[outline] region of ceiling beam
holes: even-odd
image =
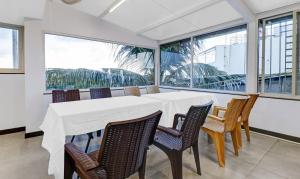
[[[136,32],[137,34],[141,34],[145,32],[149,31],[156,28],[160,26],[168,23],[174,21],[191,14],[200,10],[208,7],[223,1],[224,0],[212,0],[210,1],[205,3],[201,3],[197,5],[193,6],[193,7],[186,10],[175,13],[168,17],[151,24],[141,29]]]
[[[254,21],[256,18],[255,14],[252,11],[245,3],[243,0],[225,0],[244,18],[247,22],[249,22]]]

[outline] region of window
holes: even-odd
[[[160,84],[164,86],[183,87],[189,87],[201,89],[223,90],[236,91],[245,91],[247,43],[247,26],[245,25],[236,27],[202,35],[179,41],[161,45],[160,50],[161,50],[160,71]]]
[[[198,36],[194,38],[194,47],[193,70],[193,88],[210,89],[218,90],[241,91],[245,91],[246,71],[247,38],[247,30],[246,24],[242,26],[236,27],[212,33]]]
[[[0,23],[0,73],[22,73],[24,72],[23,67],[23,61],[22,48],[23,50],[21,41],[23,33],[22,27],[10,25],[1,25]]]
[[[191,46],[190,39],[186,39],[179,41],[170,43],[163,45],[161,45],[160,50],[161,50],[160,59],[160,84],[164,86],[185,87],[190,87],[190,81],[191,55]]]
[[[86,89],[94,87],[113,87],[154,85],[154,50],[152,49],[103,42],[55,35],[49,34],[45,34],[45,56],[46,78],[46,90],[61,89]]]
[[[286,94],[291,95],[293,90],[293,66],[297,64],[293,64],[293,41],[295,40],[293,37],[293,26],[294,26],[292,14],[282,16],[273,18],[265,19],[261,20],[261,26],[259,30],[259,64],[258,87],[260,92],[265,93],[269,93]]]

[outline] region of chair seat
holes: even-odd
[[[219,133],[223,133],[224,131],[224,123],[221,121],[217,121],[219,120],[212,119],[208,117],[205,122],[203,126],[202,127]]]
[[[182,148],[182,139],[180,137],[176,137],[172,136],[171,135],[159,130],[158,130],[155,135],[154,141],[159,144],[169,149],[181,150]]]

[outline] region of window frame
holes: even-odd
[[[261,96],[266,97],[284,99],[294,99],[298,100],[300,99],[300,95],[297,95],[297,77],[296,79],[297,74],[296,69],[297,71],[297,58],[298,38],[299,35],[297,31],[298,27],[297,17],[300,12],[300,11],[296,10],[297,11],[292,11],[277,15],[260,19],[258,21],[259,25],[258,28],[262,27],[262,39],[261,60],[261,64],[259,64],[259,51],[258,49],[257,58],[257,92],[261,94]],[[292,44],[292,80],[291,78],[292,83],[291,92],[290,94],[286,94],[270,92],[265,92],[265,47],[265,28],[266,21],[277,19],[282,17],[286,17],[287,16],[292,16],[293,27],[292,34],[293,41]],[[261,73],[261,81],[260,90],[259,87],[259,76]],[[258,41],[257,46],[259,50],[259,34],[257,37]],[[260,65],[261,65],[261,72],[259,69]]]
[[[194,88],[193,81],[193,74],[194,54],[194,41],[196,37],[204,36],[202,37],[208,36],[214,34],[228,32],[233,29],[237,29],[244,26],[247,33],[246,54],[245,62],[246,68],[245,74],[246,72],[246,78],[245,83],[246,81],[246,87],[248,84],[248,51],[249,39],[248,41],[249,35],[249,26],[247,23],[243,22],[237,24],[224,27],[218,29],[214,29],[211,31],[206,32],[202,33],[198,33],[182,38],[164,43],[159,44],[159,60],[157,61],[161,62],[161,52],[160,47],[164,45],[170,44],[176,42],[187,39],[190,39],[191,46],[191,53],[192,51],[191,58],[191,64],[190,77],[191,75],[190,82],[190,87],[181,87],[171,86],[161,85],[161,79],[159,79],[158,84],[160,87],[168,89],[181,90],[186,90],[203,92],[220,93],[238,95],[245,95],[247,92],[247,86],[246,88],[245,86],[245,91],[238,91],[224,90],[210,89],[198,88]]]
[[[104,43],[111,43],[119,45],[126,45],[135,47],[146,48],[150,49],[154,51],[154,84],[156,84],[157,74],[158,76],[156,66],[157,65],[156,56],[159,48],[149,47],[151,46],[139,45],[133,44],[124,42],[109,40],[99,38],[95,38],[91,37],[77,35],[71,34],[61,33],[49,31],[43,31],[43,47],[44,67],[44,71],[43,76],[44,74],[44,79],[46,79],[46,68],[45,64],[46,56],[46,40],[45,36],[48,34],[49,35],[53,35],[71,38],[75,38],[83,40],[87,40],[92,41]],[[52,90],[47,90],[46,87],[46,80],[44,80],[44,94],[47,94],[51,93]],[[110,89],[115,90],[123,90],[123,87],[110,87]],[[89,91],[89,88],[83,89],[83,88],[78,90],[80,90],[80,92],[85,92]],[[144,88],[147,86],[139,86],[139,88]]]
[[[15,25],[11,24],[3,23],[0,22],[0,28],[4,28],[8,29],[17,30],[18,32],[18,50],[19,60],[18,58],[19,67],[17,68],[0,68],[0,74],[24,74],[25,72],[24,52],[24,26],[19,25]]]

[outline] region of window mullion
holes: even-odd
[[[262,60],[261,64],[262,62],[261,66],[262,64],[261,69],[262,67],[261,72],[261,93],[264,93],[265,89],[265,37],[266,29],[265,31],[266,25],[266,23],[264,19],[263,21],[262,36]]]
[[[194,58],[194,39],[195,38],[191,37],[191,60],[190,75],[190,88],[193,88],[193,72]]]
[[[296,94],[297,88],[296,82],[297,80],[297,62],[297,40],[298,42],[297,35],[297,13],[295,10],[293,13],[293,32],[292,55],[292,95],[294,96],[298,95]]]

